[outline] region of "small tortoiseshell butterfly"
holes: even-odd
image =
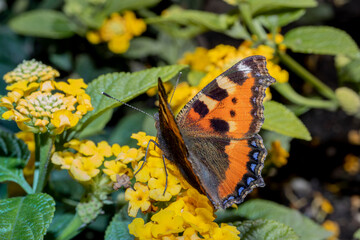
[[[276,80],[268,74],[266,67],[266,59],[262,56],[251,56],[240,61],[215,79],[204,88],[190,101],[184,106],[175,119],[168,103],[165,89],[161,80],[158,81],[159,95],[159,113],[155,115],[160,147],[166,158],[176,164],[187,181],[201,193],[208,196],[215,208],[226,208],[235,203],[241,203],[249,192],[256,187],[261,187],[265,185],[261,176],[261,172],[267,152],[263,144],[262,139],[258,134],[264,120],[263,111],[263,102],[266,88]]]

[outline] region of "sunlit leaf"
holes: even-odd
[[[311,140],[311,136],[309,132],[305,126],[301,121],[301,120],[297,118],[295,114],[289,110],[282,104],[274,101],[266,101],[264,104],[264,111],[265,121],[262,127],[267,130],[274,131],[281,134],[295,138],[307,140]]]

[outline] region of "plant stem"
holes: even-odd
[[[35,193],[39,193],[42,192],[47,180],[47,173],[51,152],[51,151],[53,144],[53,138],[49,136],[51,135],[45,134],[35,134],[35,157],[37,162],[38,160],[39,164],[39,173],[36,180],[35,180],[33,188],[35,189]]]
[[[248,27],[251,32],[252,33],[256,35],[259,41],[266,41],[267,39],[266,33],[260,24],[259,24],[252,19],[250,5],[246,2],[244,2],[239,5],[239,7],[240,13],[245,23]]]
[[[313,108],[318,108],[331,110],[335,110],[338,106],[337,102],[335,101],[329,101],[317,99],[312,99],[304,97],[296,92],[291,86],[289,83],[277,83],[272,85],[279,93],[290,101],[296,104],[302,105],[303,106],[307,106]]]
[[[285,53],[278,52],[278,56],[279,56],[281,61],[295,73],[303,79],[308,82],[312,84],[319,92],[321,94],[325,97],[329,98],[329,99],[337,101],[335,94],[333,90],[323,83],[316,77],[303,67],[297,62],[295,60]]]
[[[76,213],[73,218],[68,224],[61,232],[60,235],[55,239],[58,240],[67,240],[72,238],[77,235],[80,231],[81,228],[84,224],[81,220],[78,214]]]

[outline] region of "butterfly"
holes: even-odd
[[[158,132],[157,139],[164,156],[176,165],[186,180],[197,190],[208,197],[215,209],[228,207],[235,203],[239,204],[256,187],[265,187],[261,174],[267,152],[264,146],[262,139],[258,133],[264,121],[263,102],[265,91],[276,80],[269,75],[266,66],[266,59],[262,56],[251,56],[240,61],[212,81],[198,93],[186,104],[175,118],[167,99],[167,95],[161,79],[158,80],[159,106],[159,112],[155,114],[156,126]]]

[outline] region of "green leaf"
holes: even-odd
[[[153,68],[133,73],[126,73],[122,72],[103,75],[92,81],[86,90],[91,98],[91,102],[94,109],[93,111],[87,113],[78,123],[78,129],[84,128],[98,117],[99,117],[106,111],[121,105],[121,103],[102,95],[101,92],[105,92],[114,97],[124,102],[126,102],[147,91],[148,89],[157,85],[157,80],[159,77],[165,82],[169,80],[173,77],[180,71],[187,66],[182,65],[171,65],[169,66]]]
[[[146,37],[141,37],[135,38],[130,42],[130,47],[124,56],[130,58],[141,58],[146,57],[150,55],[160,57],[168,63],[171,64],[176,64],[178,59],[182,58],[185,52],[191,52],[195,49],[195,45],[191,40],[187,39],[179,38],[175,38],[171,37],[163,32],[161,32],[156,40],[152,38]]]
[[[55,203],[51,196],[43,193],[38,194],[32,194],[25,197],[19,197],[1,200],[0,201],[0,239],[16,240],[21,239],[35,240],[42,239],[46,232],[46,231],[50,224],[55,210]]]
[[[346,82],[360,83],[360,59],[356,59],[356,60],[351,61],[340,69],[339,74],[341,81]]]
[[[281,145],[281,147],[285,149],[288,153],[290,150],[291,145],[290,143],[292,139],[292,138],[275,132],[263,130],[261,133],[262,139],[263,137],[265,147],[266,149],[270,149],[273,142],[277,140],[280,141]]]
[[[251,37],[249,33],[248,33],[246,29],[239,21],[235,21],[233,25],[229,28],[223,32],[225,34],[233,38],[238,39],[251,39]]]
[[[299,211],[292,209],[286,207],[276,203],[270,201],[257,199],[255,200],[250,200],[240,205],[238,209],[233,211],[227,211],[217,212],[217,222],[223,222],[234,221],[234,219],[244,218],[252,220],[261,219],[265,219],[274,220],[278,222],[282,223],[292,228],[295,232],[302,240],[306,240],[310,239],[315,240],[322,240],[332,235],[331,233],[327,231],[321,226],[316,223],[312,220],[302,215]]]
[[[295,138],[307,140],[311,140],[311,136],[304,124],[296,117],[294,113],[289,110],[283,105],[277,102],[273,101],[268,101],[264,103],[264,111],[265,121],[262,128],[267,130],[274,131],[281,134]]]
[[[105,236],[105,240],[133,240],[134,236],[130,235],[129,231],[128,226],[132,221],[132,217],[131,219],[127,214],[127,208],[125,205],[113,218],[106,231]]]
[[[145,21],[149,24],[155,24],[162,30],[175,37],[191,38],[205,31],[210,30],[219,32],[223,32],[228,31],[229,27],[233,25],[238,20],[238,16],[232,16],[228,14],[218,14],[195,10],[185,10],[176,6],[172,6],[174,7],[169,8],[163,16],[149,18]],[[240,35],[239,29],[236,29],[238,35]]]
[[[273,32],[274,31],[276,31],[278,27],[282,27],[292,22],[297,20],[305,14],[305,10],[303,9],[297,9],[295,10],[277,13],[276,14],[262,15],[256,18],[258,20],[266,27]]]
[[[74,217],[74,214],[66,213],[59,213],[61,214],[55,213],[55,215],[48,229],[48,232],[54,233],[56,235],[60,233],[68,224]]]
[[[2,157],[0,157],[0,182],[9,181],[10,181],[14,182],[18,184],[28,193],[32,193],[33,191],[32,189],[25,179],[23,174],[23,170],[22,161],[16,158]]]
[[[160,17],[148,18],[147,21],[148,24],[161,23],[165,23],[170,22],[180,24],[184,26],[190,25],[194,25],[199,26],[215,31],[224,31],[228,29],[228,27],[238,20],[238,18],[227,14],[217,14],[203,11],[193,10],[185,10],[176,6],[167,9],[167,13]]]
[[[108,142],[114,144],[112,143],[117,143],[122,146],[123,145],[129,145],[130,137],[132,133],[136,133],[142,130],[142,126],[144,121],[144,119],[148,116],[140,112],[133,112],[135,113],[128,114],[124,117],[121,119],[119,121],[115,128],[112,130],[108,139]]]
[[[340,54],[344,54],[353,57],[359,55],[359,51],[358,47],[355,42],[345,31],[331,27],[325,26],[321,26],[317,27],[313,26],[308,26],[306,27],[302,27],[296,28],[292,30],[285,34],[283,43],[294,52],[306,53],[323,54],[333,55]]]
[[[66,38],[72,36],[74,33],[75,27],[73,23],[62,13],[54,10],[38,9],[40,10],[35,10],[24,13],[16,17],[11,19],[9,23],[10,28],[17,33],[30,36],[39,37],[58,39]]]
[[[240,232],[240,239],[243,240],[279,240],[277,239],[286,240],[296,240],[300,237],[295,233],[293,229],[286,225],[282,223],[273,220],[261,219],[252,221],[250,220],[237,223],[234,224]]]
[[[360,228],[354,233],[353,237],[356,239],[360,239]]]
[[[193,25],[182,25],[175,23],[171,22],[159,23],[154,23],[154,25],[159,31],[164,32],[175,38],[179,38],[190,39],[206,31],[206,30],[203,26]]]
[[[251,0],[249,1],[251,9],[253,15],[257,15],[261,13],[265,13],[277,11],[286,9],[287,8],[307,8],[316,7],[318,3],[314,0],[291,1],[287,0]]]
[[[124,55],[125,57],[130,58],[139,58],[146,57],[148,56],[157,54],[159,51],[158,47],[157,42],[155,39],[148,37],[138,37],[131,40],[129,49],[128,50]]]
[[[84,129],[83,129],[79,135],[79,138],[82,139],[87,138],[101,132],[110,120],[114,111],[111,109],[102,114],[102,116],[97,118],[92,122]]]
[[[30,157],[30,152],[27,145],[21,140],[17,138],[14,134],[3,131],[0,131],[0,157],[3,157],[16,158],[20,164],[19,167],[25,167],[26,164]]]
[[[106,3],[105,9],[104,11],[106,16],[114,12],[121,12],[125,10],[136,10],[150,7],[155,5],[161,1],[162,0],[135,0],[137,1],[131,0],[120,0],[122,1],[116,0],[107,0]]]

